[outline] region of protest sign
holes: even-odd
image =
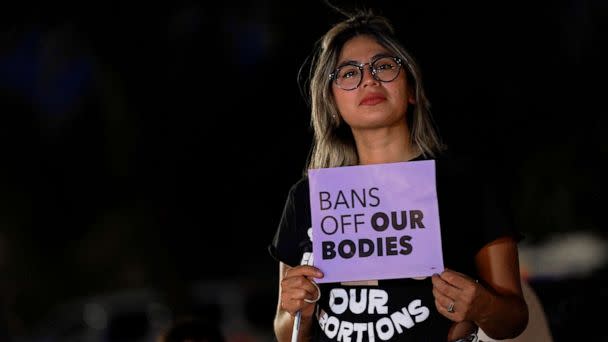
[[[309,177],[314,265],[324,272],[324,277],[315,281],[320,283],[417,277],[426,276],[443,271],[443,259],[435,177],[435,160],[416,161],[316,169],[309,170]]]

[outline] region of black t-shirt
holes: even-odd
[[[438,313],[435,307],[431,279],[427,277],[423,279],[397,279],[381,280],[372,285],[336,283],[320,284],[322,294],[317,306],[313,325],[315,341],[445,341],[452,322]],[[466,161],[449,158],[445,155],[436,159],[436,181],[444,265],[448,268],[477,278],[477,274],[474,259],[477,252],[486,244],[500,237],[507,236],[519,237],[508,220],[493,188],[488,181],[492,177],[483,168]],[[312,244],[309,237],[311,225],[308,179],[303,176],[289,191],[278,229],[269,248],[270,253],[275,259],[293,267],[299,265],[304,253],[310,251]]]

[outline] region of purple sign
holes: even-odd
[[[423,277],[444,271],[440,227],[435,178],[435,160],[404,162],[318,169],[309,169],[309,177],[314,265],[324,272],[324,278],[315,280],[320,283]]]

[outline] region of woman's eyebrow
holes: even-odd
[[[355,60],[350,59],[352,60],[347,60],[343,61],[338,64],[337,68],[339,68],[346,65],[351,65],[353,64],[358,65],[363,64],[359,61]],[[382,52],[376,54],[369,59],[370,63],[380,58],[390,56],[391,54],[387,52]]]
[[[351,65],[355,64],[356,65],[360,65],[361,63],[359,61],[355,60],[347,60],[340,62],[337,66],[337,68],[339,68],[346,65]]]

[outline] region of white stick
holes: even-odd
[[[296,313],[293,324],[292,335],[291,342],[297,342],[300,329],[301,317],[301,312],[300,310],[296,312]],[[306,252],[302,255],[301,265],[312,265],[313,263],[313,257],[312,253]]]
[[[293,328],[292,333],[291,342],[297,342],[300,328],[301,315],[301,311],[298,311],[294,319]]]

